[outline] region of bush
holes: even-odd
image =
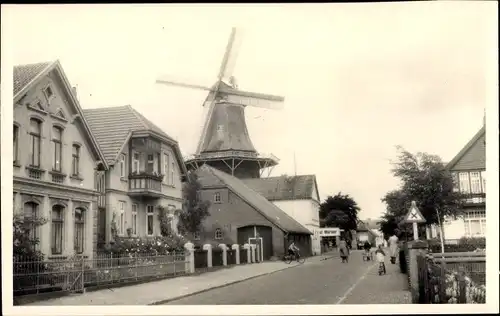
[[[149,254],[165,255],[175,251],[184,251],[184,245],[187,241],[183,236],[171,235],[169,236],[159,236],[147,238],[138,238],[116,237],[115,242],[106,247],[105,252],[120,255],[126,255],[130,253]]]
[[[470,238],[464,237],[459,240],[458,244],[445,244],[445,252],[471,252],[479,250],[485,249],[486,245],[486,239],[482,237],[478,237]],[[441,253],[441,245],[439,240],[429,240],[429,246],[430,250],[434,253]]]

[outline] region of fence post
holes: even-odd
[[[138,253],[137,251],[134,255],[134,262],[135,278],[137,282],[138,279]]]
[[[36,292],[38,295],[39,291],[39,286],[40,288],[39,284],[40,270],[40,266],[41,262],[35,261],[36,267],[37,265],[36,270],[36,277],[37,281],[36,286]]]
[[[111,251],[110,256],[110,267],[109,271],[111,275],[111,283],[113,283],[113,254]]]
[[[246,249],[247,253],[247,263],[251,263],[252,262],[250,244],[247,243],[243,245],[243,248]]]
[[[441,260],[440,264],[440,269],[439,288],[439,299],[441,304],[445,303],[446,297],[446,265],[445,258],[443,257],[439,259]]]
[[[458,298],[458,303],[461,304],[465,304],[467,303],[466,294],[466,290],[465,273],[464,269],[461,265],[459,268],[458,281],[458,291],[459,289]]]
[[[418,260],[418,256],[425,256],[428,244],[426,242],[421,240],[416,240],[407,243],[408,249],[408,257],[409,265],[407,266],[407,270],[409,281],[410,288],[412,296],[412,303],[417,303],[420,301],[419,280],[417,260]]]
[[[187,242],[184,246],[185,249],[187,253],[187,256],[188,266],[186,270],[189,273],[193,273],[195,272],[194,251],[194,244],[190,242]],[[186,259],[186,254],[185,256],[185,261]],[[175,256],[174,258],[174,263],[175,261]]]
[[[257,262],[256,261],[256,245],[254,244],[252,244],[250,245],[251,249],[251,258],[253,263]]]
[[[82,258],[81,262],[82,266],[81,283],[81,292],[84,293],[85,293],[85,284],[84,280],[85,276],[85,259],[83,253],[81,257]]]
[[[207,268],[211,268],[212,266],[212,246],[209,244],[204,244],[203,246],[203,250],[207,251]]]
[[[222,256],[223,262],[223,266],[227,266],[227,245],[225,244],[219,244],[218,247],[222,249]]]
[[[234,244],[230,247],[235,251],[235,264],[240,264],[240,245],[238,244]]]

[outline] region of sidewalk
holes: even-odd
[[[23,305],[24,306],[55,306],[64,305],[68,306],[89,305],[152,305],[165,303],[172,300],[247,280],[297,266],[298,263],[287,264],[280,261],[274,262],[265,262],[245,265],[235,266],[228,268],[193,276],[186,276],[134,285],[95,291],[82,294],[76,294],[48,300],[35,302]],[[329,253],[318,256],[307,258],[305,264],[313,264],[334,256],[336,253]]]
[[[378,276],[378,263],[374,262],[364,275],[360,279],[351,289],[351,290],[339,304],[411,304],[411,295],[408,286],[407,276],[400,272],[399,264],[392,264],[387,261],[386,264],[386,275]]]

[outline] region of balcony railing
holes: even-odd
[[[486,194],[484,193],[467,193],[463,195],[465,200],[464,203],[467,205],[471,205],[484,204],[486,201]]]
[[[135,173],[129,175],[129,189],[131,193],[135,194],[144,195],[148,195],[153,192],[160,193],[161,191],[161,184],[163,179],[163,175],[159,174],[143,173]]]

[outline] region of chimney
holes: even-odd
[[[486,123],[486,110],[484,110],[483,120],[483,124],[485,127]]]
[[[72,87],[72,91],[75,96],[76,98],[77,96],[77,88],[76,87]]]

